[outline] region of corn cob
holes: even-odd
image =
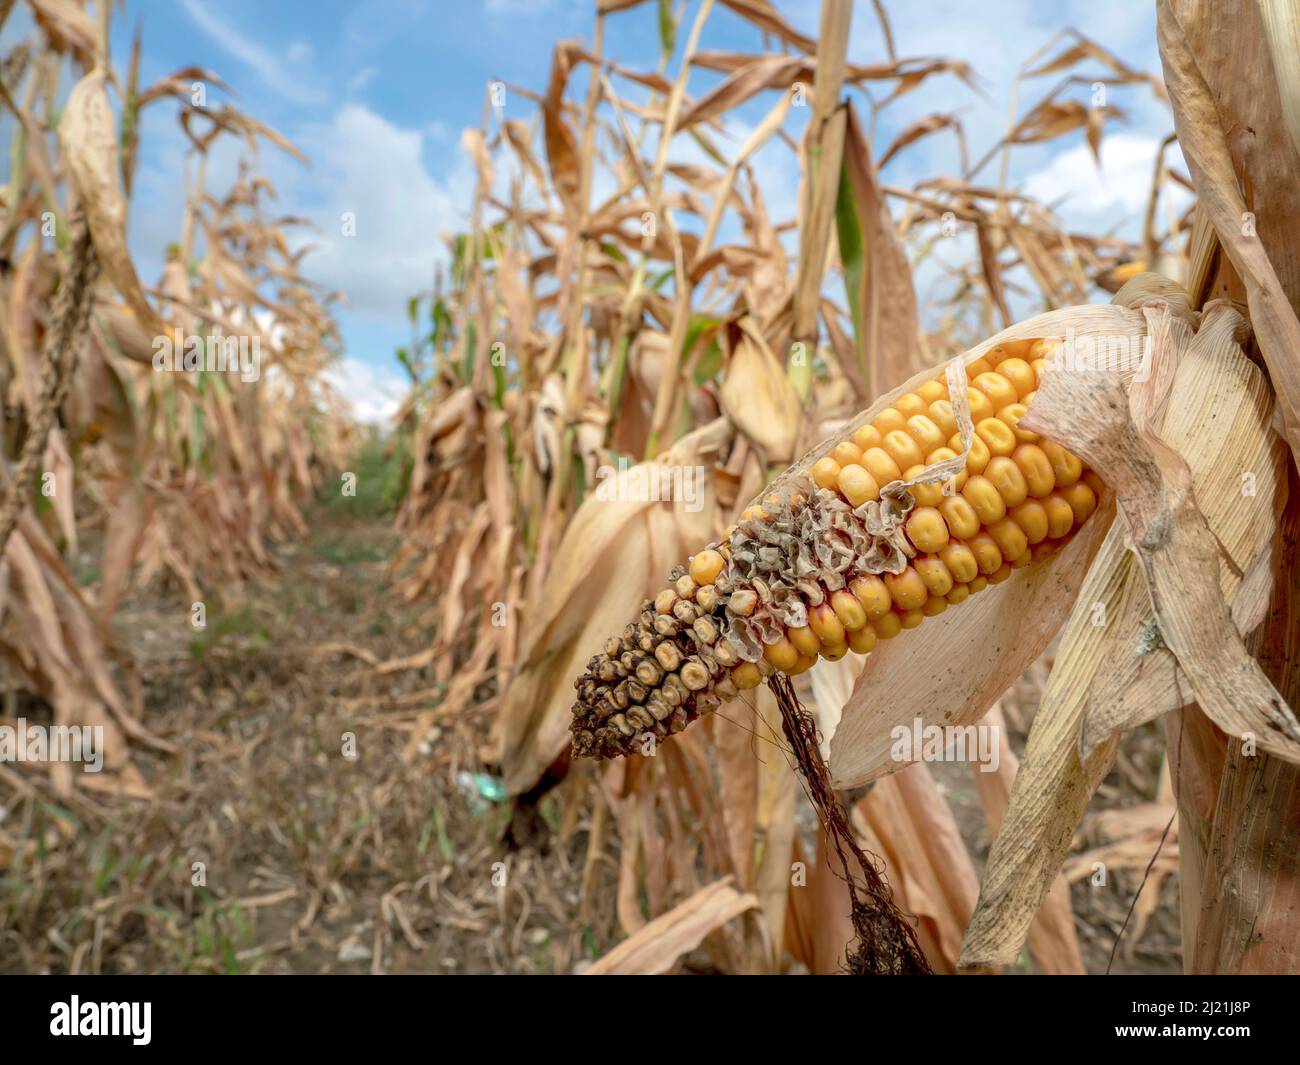
[[[862,654],[1010,576],[1012,570],[1057,552],[1096,509],[1103,485],[1076,455],[1019,427],[1055,341],[1009,341],[966,366],[971,434],[964,469],[958,460],[965,447],[944,376],[937,376],[899,399],[829,449],[802,478],[746,510],[722,541],[694,555],[619,637],[611,638],[578,679],[572,727],[574,753],[608,758],[641,750],[647,735],[657,742],[778,671],[796,676],[821,658],[836,660],[851,650]]]

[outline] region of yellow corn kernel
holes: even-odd
[[[1048,538],[1049,524],[1046,510],[1042,503],[1036,500],[1030,499],[1009,510],[1009,517],[1020,527],[1030,545],[1035,545]]]
[[[909,630],[918,627],[923,621],[925,616],[923,610],[918,607],[901,612],[900,619],[901,628]]]
[[[832,609],[842,625],[845,631],[850,632],[860,630],[866,625],[867,617],[863,607],[851,592],[841,589],[831,594],[830,603]]]
[[[984,442],[992,456],[1010,456],[1017,445],[1015,434],[1007,424],[995,417],[991,417],[982,420],[975,425],[976,435]]]
[[[698,585],[710,585],[714,583],[725,565],[725,561],[718,551],[711,549],[706,549],[696,554],[690,561],[689,571],[692,578]]]
[[[947,446],[935,449],[927,455],[925,461],[925,467],[933,466],[940,462],[951,460],[957,457],[957,453]],[[963,468],[952,480],[952,486],[945,494],[950,495],[960,491],[968,479],[968,471]]]
[[[879,446],[882,438],[880,433],[871,425],[864,425],[855,430],[850,439],[854,445],[864,452],[871,448]]]
[[[951,537],[966,540],[976,535],[981,526],[979,516],[963,494],[945,498],[938,508],[943,516]]]
[[[774,668],[787,673],[795,667],[800,656],[798,651],[788,637],[783,637],[775,643],[766,645],[764,649],[764,657]]]
[[[999,456],[991,460],[983,476],[991,482],[1000,494],[1007,508],[1015,507],[1024,502],[1028,494],[1028,487],[1026,479],[1012,458]]]
[[[850,441],[842,441],[834,447],[830,453],[830,457],[842,467],[852,464],[861,464],[862,451]]]
[[[879,487],[883,487],[893,481],[902,479],[901,469],[891,456],[881,447],[868,449],[863,456],[863,464]]]
[[[1053,539],[1058,539],[1066,535],[1073,529],[1075,522],[1074,508],[1059,494],[1053,493],[1042,501],[1048,517],[1049,529],[1048,536]]]
[[[894,407],[889,407],[884,410],[872,420],[871,425],[875,428],[882,438],[890,432],[901,429],[905,426],[906,419],[904,415]]]
[[[1049,557],[1059,551],[1064,541],[1047,539],[1035,545],[1031,549],[1031,556],[1033,561],[1037,561]]]
[[[930,405],[927,415],[933,424],[937,426],[944,435],[945,441],[959,431],[951,403],[945,399],[934,402]]]
[[[1052,492],[1055,487],[1055,475],[1050,461],[1041,447],[1034,444],[1020,444],[1012,454],[1012,459],[1019,468],[1027,483],[1029,495],[1039,499],[1044,498]]]
[[[1006,512],[1006,505],[992,481],[981,475],[970,478],[961,493],[976,513],[982,525],[988,525],[1003,518]]]
[[[1083,471],[1082,480],[1093,492],[1099,501],[1105,489],[1105,484],[1097,473],[1090,468]]]
[[[883,578],[888,589],[893,603],[896,608],[903,611],[919,608],[929,595],[924,583],[913,567],[907,566],[901,574],[885,574]]]
[[[1082,524],[1097,508],[1097,498],[1093,491],[1087,484],[1080,482],[1061,492],[1062,497],[1072,508],[1075,524]]]
[[[913,545],[920,551],[929,553],[938,551],[948,543],[949,531],[941,512],[933,507],[918,507],[913,510],[906,523],[906,532]]]
[[[979,575],[979,566],[973,553],[967,544],[953,542],[939,552],[939,557],[955,582],[961,584],[969,583]]]
[[[892,602],[887,588],[880,576],[869,575],[856,578],[849,584],[849,589],[862,606],[869,620],[878,618],[889,612]]]
[[[966,544],[976,559],[981,574],[988,575],[996,571],[1002,564],[1001,550],[995,540],[988,533],[979,533]]]
[[[972,595],[984,590],[987,586],[988,582],[987,578],[981,574],[969,583],[970,591]]]
[[[743,662],[732,668],[730,675],[732,681],[738,690],[747,690],[757,687],[762,680],[762,675],[758,666],[750,662]]]
[[[933,596],[945,596],[952,588],[954,583],[953,576],[944,563],[939,557],[932,555],[920,556],[913,561],[913,566],[929,592]]]
[[[958,605],[969,597],[971,593],[970,588],[968,584],[955,584],[946,597],[949,605]]]
[[[816,635],[823,647],[831,645],[842,644],[845,639],[845,628],[831,606],[827,602],[808,609],[808,625]]]
[[[882,442],[882,447],[894,461],[901,470],[922,462],[925,454],[923,449],[906,430],[898,430],[887,433]]]
[[[972,383],[974,387],[985,394],[995,411],[1011,403],[1018,401],[1019,395],[1013,384],[998,372],[987,372],[973,378]]]
[[[988,533],[997,544],[1005,562],[1013,562],[1028,554],[1029,545],[1025,532],[1009,517],[989,526]]]
[[[948,434],[943,433],[937,425],[925,414],[910,416],[907,422],[906,431],[920,448],[922,456],[943,445]]]
[[[968,454],[966,468],[969,474],[974,475],[981,474],[992,456],[988,447],[978,435],[974,434],[971,439],[971,446]],[[959,432],[948,440],[948,447],[959,454],[962,446]]]
[[[948,399],[948,391],[946,383],[942,377],[922,384],[915,392],[926,404],[932,404],[937,401]]]
[[[842,468],[837,475],[836,486],[853,507],[857,507],[868,501],[879,499],[879,485],[870,473],[860,465],[850,465]]]
[[[801,656],[816,656],[820,650],[821,642],[811,628],[807,626],[787,628],[787,637]]]
[[[892,406],[906,419],[916,414],[923,413],[929,403],[916,393],[907,393],[895,400]]]
[[[997,571],[989,575],[988,579],[990,584],[998,584],[1004,581],[1010,577],[1012,572],[1012,566],[1003,564]]]
[[[1029,361],[1050,359],[1062,346],[1061,340],[1054,338],[1041,338],[1032,344],[1027,354]]]
[[[882,616],[871,621],[870,626],[880,640],[890,639],[898,635],[902,628],[899,616],[896,612],[890,610]]]
[[[939,596],[931,596],[926,602],[921,609],[924,616],[933,617],[944,612],[947,608],[949,604],[945,597]]]
[[[1056,486],[1059,490],[1075,484],[1080,478],[1082,473],[1082,463],[1080,459],[1059,445],[1051,441],[1045,441],[1040,445],[1053,467]]]
[[[1036,388],[1036,375],[1028,362],[1020,358],[1011,358],[1000,364],[997,369],[997,373],[1011,385],[1017,394],[1017,398],[1021,400]]]
[[[1010,427],[1019,443],[1037,443],[1040,439],[1039,435],[1030,431],[1019,427],[1020,422],[1027,411],[1027,403],[1021,402],[1009,405],[998,411],[996,417]]]
[[[1027,549],[1023,554],[1010,563],[1012,570],[1024,568],[1030,565],[1032,561],[1031,553],[1031,549]]]
[[[812,468],[811,474],[814,481],[819,487],[834,491],[837,487],[837,479],[841,470],[840,464],[833,457],[827,456],[817,461]]]
[[[844,657],[848,650],[847,642],[836,644],[823,646],[820,653],[822,658],[828,661],[836,661]]]
[[[985,418],[993,416],[995,412],[995,408],[987,395],[982,391],[973,387],[968,387],[967,392],[972,423],[977,423]]]
[[[992,365],[987,358],[982,357],[966,364],[966,372],[968,380],[972,380],[981,374],[992,371]]]
[[[817,658],[815,655],[801,655],[798,660],[794,668],[789,671],[789,675],[796,676],[806,671],[816,664]]]
[[[935,507],[942,501],[943,495],[942,485],[938,483],[923,483],[912,485],[909,490],[917,506]],[[904,479],[910,480],[921,475],[925,470],[928,464],[918,464],[904,471]]]
[[[866,625],[862,628],[848,633],[848,647],[857,654],[868,654],[874,649],[878,642],[878,637],[872,625]]]

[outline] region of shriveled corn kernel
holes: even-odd
[[[916,393],[906,393],[893,402],[892,407],[906,418],[919,413],[923,413],[929,403]]]
[[[828,661],[836,661],[844,657],[848,650],[847,642],[838,644],[823,646],[820,653],[822,658]]]
[[[904,611],[920,607],[924,602],[928,594],[926,587],[913,567],[908,566],[900,574],[884,574],[884,580],[894,606],[898,609]]]
[[[817,636],[810,627],[805,626],[791,627],[787,629],[787,637],[794,646],[799,654],[807,656],[816,656],[819,651],[821,643]]]
[[[853,507],[857,507],[866,502],[880,498],[878,481],[865,469],[859,465],[847,465],[840,470],[837,477],[836,486]]]
[[[979,516],[964,495],[957,495],[944,499],[938,508],[943,516],[951,537],[964,540],[974,536],[979,531],[981,523]]]
[[[891,601],[888,590],[881,578],[875,575],[868,575],[856,578],[850,582],[849,589],[862,606],[869,620],[880,617],[889,612]]]
[[[940,378],[925,383],[916,389],[916,393],[926,404],[932,404],[937,401],[947,399],[948,391],[946,382]]]
[[[870,425],[864,425],[855,430],[851,437],[852,443],[864,452],[871,448],[879,446],[882,438],[880,432]]]
[[[988,533],[981,533],[970,539],[967,544],[975,557],[980,570],[983,575],[988,575],[994,573],[1003,563],[1001,550],[995,540]]]
[[[980,571],[975,556],[968,545],[961,543],[951,543],[939,552],[939,557],[955,582],[963,584],[968,583],[976,578]]]
[[[834,491],[837,487],[837,479],[841,470],[840,464],[833,458],[829,456],[825,456],[817,461],[814,465],[811,472],[813,480],[819,487]]]
[[[956,420],[951,404],[947,399],[937,401],[931,404],[927,414],[928,417],[944,435],[945,441],[958,431]]]
[[[766,645],[763,653],[766,660],[774,667],[783,672],[788,672],[795,667],[799,657],[799,652],[787,637],[783,637],[775,643]]]
[[[919,607],[904,611],[900,615],[900,623],[902,628],[908,630],[916,628],[923,622],[925,616],[923,610]]]
[[[890,639],[898,635],[902,627],[899,615],[891,610],[882,616],[871,621],[870,626],[880,640]]]
[[[949,605],[958,605],[970,597],[971,591],[968,584],[955,584],[946,597]]]
[[[1037,498],[1044,498],[1052,492],[1055,486],[1055,475],[1050,461],[1041,447],[1034,444],[1020,444],[1011,456],[1025,478],[1030,496]]]
[[[930,466],[956,458],[958,453],[946,446],[935,449],[926,456],[925,465]],[[956,474],[950,482],[951,486],[944,494],[951,495],[961,491],[968,478],[968,471],[964,469]]]
[[[1036,388],[1036,377],[1032,368],[1028,362],[1023,359],[1013,357],[1000,364],[997,369],[997,373],[1002,377],[1015,389],[1017,396],[1021,400]]]
[[[1012,458],[998,455],[991,460],[983,476],[993,483],[1008,509],[1023,503],[1029,493],[1026,479]]]
[[[928,590],[932,596],[941,596],[946,595],[954,585],[953,577],[945,564],[939,557],[932,555],[918,557],[913,562],[913,566]]]
[[[696,554],[690,561],[690,575],[698,585],[713,585],[725,564],[723,557],[717,550],[707,549]]]
[[[834,447],[830,453],[830,457],[842,467],[852,464],[861,464],[862,451],[852,443],[848,441],[842,441]]]
[[[989,584],[997,584],[1001,583],[1010,577],[1012,572],[1011,566],[1005,564],[996,571],[989,575]]]
[[[967,387],[967,393],[971,418],[973,423],[977,423],[985,418],[992,417],[995,412],[995,407],[987,395],[982,391],[973,387]]]
[[[931,596],[922,607],[922,613],[928,617],[934,617],[944,612],[949,605],[945,597],[939,596]]]
[[[1074,484],[1080,479],[1082,472],[1082,461],[1055,442],[1045,440],[1041,445],[1053,468],[1056,485],[1058,489],[1066,488]]]
[[[1074,509],[1059,493],[1053,493],[1042,501],[1048,517],[1049,529],[1048,536],[1053,539],[1057,539],[1069,534],[1075,523]]]
[[[925,414],[918,414],[908,418],[906,429],[907,433],[916,443],[920,447],[922,456],[943,445],[948,434],[944,434],[933,420]]]
[[[1063,499],[1071,506],[1076,524],[1082,524],[1097,508],[1097,497],[1087,484],[1081,482],[1071,486],[1060,493]]]
[[[1012,383],[1000,373],[996,372],[981,373],[972,379],[973,386],[985,394],[995,411],[1019,399],[1019,395]]]
[[[1030,499],[1011,509],[1008,516],[1020,527],[1030,545],[1035,545],[1047,538],[1049,529],[1047,513],[1041,502]]]
[[[1012,562],[1028,554],[1029,546],[1026,535],[1014,521],[1008,517],[989,526],[988,533],[997,544],[1005,562]]]
[[[654,601],[654,608],[657,613],[665,615],[671,614],[677,601],[677,597],[676,592],[670,588],[659,592]]]
[[[846,632],[853,632],[861,629],[866,625],[867,619],[866,612],[855,596],[848,591],[841,589],[831,594],[830,605]]]
[[[882,447],[868,449],[863,456],[863,464],[874,479],[877,485],[882,488],[893,481],[901,479],[901,469],[891,456]]]
[[[758,666],[750,662],[742,662],[731,670],[730,677],[736,688],[743,691],[757,687],[762,680],[762,675]]]
[[[918,507],[913,510],[906,523],[907,536],[915,547],[922,552],[936,552],[946,545],[949,539],[949,532],[941,512],[933,507]]]
[[[878,637],[873,627],[868,624],[860,629],[848,633],[848,647],[856,653],[864,655],[870,653],[878,643]]]
[[[882,442],[882,447],[901,470],[922,462],[924,458],[924,450],[912,437],[906,430],[896,430],[886,434]]]
[[[970,478],[962,491],[962,495],[974,510],[982,525],[989,525],[1005,516],[1006,506],[996,487],[988,478],[981,475]]]
[[[841,644],[845,641],[845,628],[832,608],[827,602],[808,609],[808,625],[817,636],[822,646]]]
[[[741,515],[741,521],[764,520],[768,520],[768,517],[762,506],[754,505],[747,508]]]
[[[993,416],[982,420],[975,425],[975,431],[977,435],[984,443],[992,456],[1010,456],[1018,444],[1014,433],[1006,423]]]
[[[872,420],[871,424],[883,438],[889,432],[902,429],[906,421],[906,417],[894,407],[888,407],[879,414]]]
[[[936,507],[943,497],[942,483],[921,483],[912,485],[909,490],[917,506]],[[904,479],[909,481],[921,475],[930,463],[916,464],[903,472]]]

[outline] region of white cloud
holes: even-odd
[[[184,6],[191,19],[221,48],[251,68],[265,84],[293,102],[306,105],[319,104],[326,99],[325,93],[313,83],[285,69],[283,57],[215,17],[200,0],[184,0]],[[294,46],[290,48],[288,58],[293,61]]]
[[[399,374],[356,358],[345,357],[324,373],[325,378],[351,405],[354,416],[363,424],[386,425],[396,412],[408,389],[409,382]]]

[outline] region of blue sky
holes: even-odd
[[[311,218],[316,228],[303,238],[319,247],[305,261],[308,275],[349,298],[339,315],[345,346],[344,385],[363,415],[384,410],[403,380],[392,351],[408,338],[405,304],[411,293],[430,286],[435,261],[444,255],[441,234],[465,228],[474,181],[460,144],[461,129],[478,124],[486,82],[496,78],[540,92],[546,86],[553,42],[568,37],[591,41],[593,0],[324,0],[126,0],[112,39],[117,63],[125,63],[135,25],[143,27],[143,84],[191,64],[209,67],[237,91],[231,103],[277,128],[312,158],[310,169],[268,146],[259,161],[277,188],[282,211]],[[887,2],[899,56],[958,56],[975,66],[987,99],[946,76],[935,77],[885,112],[876,140],[881,150],[899,129],[929,112],[960,112],[975,157],[1004,131],[1013,77],[1021,62],[1064,26],[1072,26],[1111,48],[1134,67],[1158,72],[1152,5],[1121,0],[1043,4],[1029,0],[987,0],[983,3]],[[1061,211],[1070,221],[1133,230],[1141,216],[1156,145],[1172,124],[1146,89],[1115,96],[1129,120],[1110,134],[1099,173],[1079,137],[1014,154],[1013,178],[1041,197],[1065,200]],[[147,113],[130,239],[146,282],[158,275],[163,251],[179,231],[187,148],[170,103]],[[659,59],[655,1],[607,19],[606,54],[627,66],[650,71]],[[793,214],[798,176],[789,150],[773,143],[755,160],[771,211],[779,219]],[[940,134],[891,162],[885,178],[894,185],[957,169],[952,139]],[[701,42],[707,50],[762,52],[760,33],[716,4]],[[857,4],[849,52],[851,62],[879,62],[886,56],[870,3]],[[797,28],[816,35],[819,4],[802,0],[777,0],[777,7]],[[209,186],[220,190],[235,173],[239,147],[229,139],[211,163]],[[776,100],[767,93],[739,112],[731,132],[738,142]],[[23,12],[12,17],[0,40],[6,46],[31,25]],[[532,119],[531,103],[508,94],[505,116]],[[342,238],[338,219],[344,210],[356,214],[356,236]],[[1052,86],[1055,75],[1022,92],[1022,106]],[[719,76],[700,71],[689,84],[696,94]],[[692,20],[699,0],[690,0],[685,26]]]

